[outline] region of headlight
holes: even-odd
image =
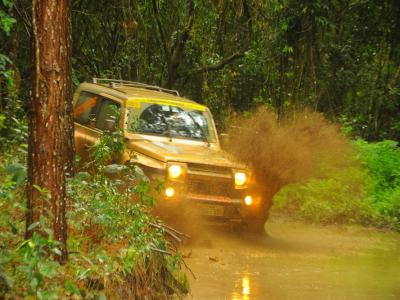
[[[170,198],[174,196],[175,192],[175,190],[171,187],[169,187],[165,189],[165,193],[166,197]]]
[[[246,183],[247,177],[245,173],[241,172],[235,172],[234,179],[235,177],[235,185],[240,186],[244,185]]]
[[[244,199],[245,204],[248,206],[252,205],[253,201],[252,197],[249,195],[247,195]]]
[[[169,165],[168,171],[169,177],[173,179],[177,179],[182,173],[182,167],[179,165],[171,165],[170,167]]]

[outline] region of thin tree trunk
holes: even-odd
[[[33,66],[34,64],[32,105],[29,123],[28,180],[28,194],[26,224],[26,235],[28,239],[32,234],[32,230],[28,230],[30,224],[39,221],[41,215],[48,217],[54,233],[54,239],[61,243],[62,256],[58,259],[64,263],[67,258],[66,240],[67,236],[67,227],[65,214],[66,210],[66,177],[73,172],[73,140],[71,66],[71,4],[69,0],[32,0],[32,21],[34,45]]]

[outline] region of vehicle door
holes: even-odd
[[[90,158],[88,154],[89,141],[94,139],[98,134],[95,128],[96,116],[96,111],[98,107],[100,96],[86,91],[82,91],[79,96],[74,108],[75,134],[75,148],[76,154],[82,162],[80,165],[82,166],[89,162]]]

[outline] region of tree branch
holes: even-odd
[[[185,44],[189,38],[190,34],[190,32],[192,29],[194,21],[194,2],[192,1],[188,1],[188,12],[189,20],[186,26],[180,36],[180,38],[178,38],[173,46],[171,51],[172,55],[176,57],[180,55],[183,50]]]
[[[223,60],[218,64],[209,66],[205,66],[201,68],[189,71],[184,75],[178,77],[191,76],[207,72],[215,71],[223,69],[226,65],[230,64],[243,57],[244,57],[244,53],[236,53]]]
[[[189,19],[187,24],[179,36],[174,44],[171,48],[170,55],[170,59],[168,63],[168,78],[167,87],[172,88],[175,82],[178,77],[178,71],[184,51],[186,43],[190,37],[190,35],[194,22],[194,4],[193,0],[188,0],[188,13]]]

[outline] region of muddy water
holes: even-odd
[[[197,241],[185,247],[186,262],[197,278],[190,278],[192,293],[187,299],[327,299],[400,299],[400,234],[384,232],[357,227],[322,227],[293,223],[284,223],[276,221],[267,223],[268,236],[261,238],[250,237],[243,234],[239,235],[228,229],[211,229]]]

